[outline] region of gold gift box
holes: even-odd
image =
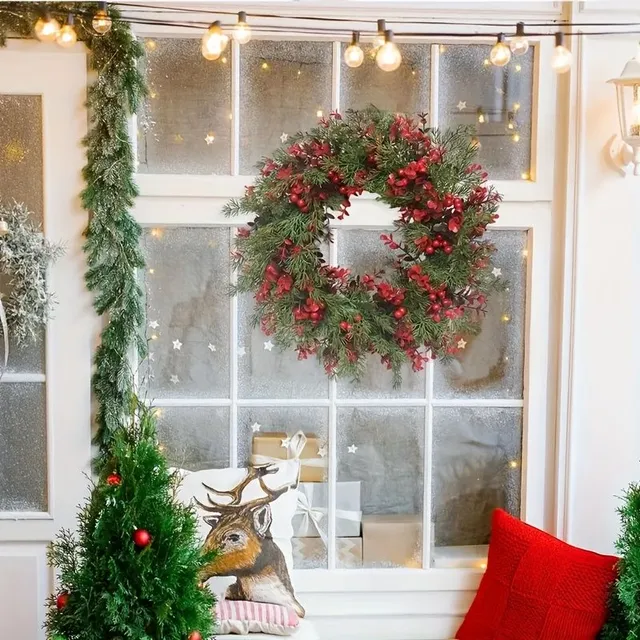
[[[410,568],[419,568],[422,564],[422,516],[417,514],[390,514],[386,515],[364,515],[362,521],[363,551],[363,566],[405,567]]]
[[[293,556],[296,566],[300,567],[304,567],[305,562],[315,563],[317,564],[325,560],[327,551],[324,542],[321,538],[299,537],[293,537],[292,542]],[[363,546],[363,540],[359,537],[338,537],[336,541],[337,568],[358,568],[362,567]]]

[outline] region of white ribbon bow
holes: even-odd
[[[285,447],[287,455],[286,460],[291,460],[298,461],[301,466],[316,467],[326,467],[327,463],[326,459],[320,458],[300,458],[307,442],[307,438],[303,431],[298,431],[295,435],[290,438],[289,446]],[[253,465],[274,464],[282,463],[283,459],[259,454],[252,454],[251,461]]]

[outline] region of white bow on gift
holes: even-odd
[[[285,447],[287,456],[285,460],[291,460],[298,461],[301,466],[316,467],[327,467],[327,460],[321,457],[313,458],[300,458],[307,442],[307,437],[302,431],[298,431],[295,435],[287,439],[288,443]],[[277,458],[260,454],[252,454],[251,461],[253,465],[274,464],[278,464],[283,462],[283,458]]]

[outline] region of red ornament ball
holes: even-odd
[[[117,486],[121,484],[122,480],[121,475],[120,477],[117,473],[113,473],[108,476],[107,475],[106,481],[109,486]]]
[[[69,598],[69,593],[67,592],[62,592],[57,596],[56,601],[56,606],[58,610],[62,610],[63,609],[67,606]]]
[[[135,545],[139,548],[145,548],[150,544],[152,539],[150,534],[147,530],[143,529],[136,529],[133,533],[132,537]]]
[[[198,631],[192,631],[189,635],[188,640],[202,640],[202,636],[200,632]]]

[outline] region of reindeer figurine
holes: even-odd
[[[237,581],[227,589],[226,598],[232,600],[268,601],[293,608],[299,617],[304,617],[305,611],[295,597],[284,555],[272,538],[270,529],[272,520],[271,503],[295,486],[289,484],[274,490],[266,486],[263,478],[278,471],[274,465],[263,465],[249,468],[247,475],[239,484],[229,491],[218,491],[202,483],[208,493],[209,506],[196,501],[200,508],[213,515],[204,517],[204,521],[211,527],[203,546],[204,551],[218,549],[218,556],[202,570],[201,580],[205,581],[214,576],[234,576]],[[243,503],[242,496],[244,489],[256,478],[265,496]],[[221,504],[214,501],[212,494],[231,497],[230,502]]]

